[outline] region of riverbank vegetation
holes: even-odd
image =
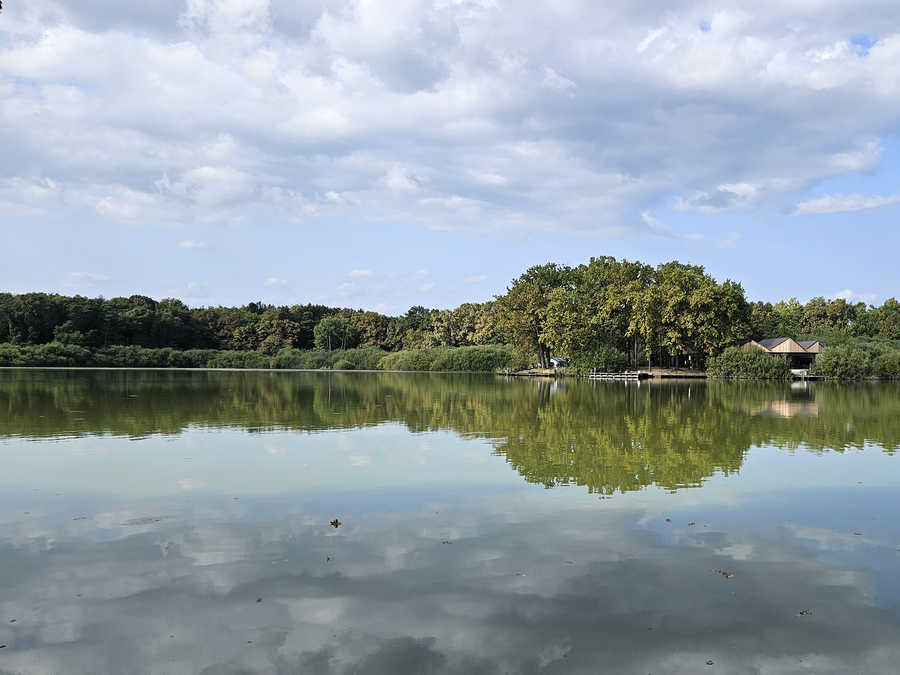
[[[113,346],[92,350],[76,345],[54,342],[40,345],[0,344],[0,366],[170,368],[210,368],[384,370],[472,372],[496,372],[522,369],[528,365],[516,357],[513,348],[507,345],[495,345],[460,347],[437,347],[389,352],[376,348],[361,348],[328,350],[301,350],[285,348],[273,356],[256,351],[238,350],[178,350],[170,348],[148,348],[136,346]]]
[[[712,377],[735,379],[751,379],[786,380],[792,378],[788,360],[770,355],[758,350],[744,350],[737,347],[728,347],[721,354],[711,357],[707,365],[707,373]]]
[[[309,368],[443,370],[499,370],[534,364],[548,366],[551,355],[567,358],[573,372],[687,364],[732,377],[760,377],[761,371],[775,375],[780,367],[724,351],[749,339],[784,336],[822,339],[830,346],[816,361],[814,372],[830,377],[900,377],[900,302],[892,298],[877,306],[819,297],[802,304],[795,299],[773,303],[748,301],[740,282],[716,280],[700,266],[671,262],[655,266],[600,256],[574,268],[551,263],[532,267],[511,282],[505,293],[489,301],[440,310],[416,306],[399,316],[388,316],[377,312],[315,305],[274,306],[256,301],[240,307],[189,307],[177,299],[156,300],[142,295],[105,299],[42,293],[0,294],[0,365],[85,365],[162,367]]]

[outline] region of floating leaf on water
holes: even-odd
[[[452,544],[452,542],[448,540],[443,540],[442,539],[441,544]]]
[[[665,522],[670,523],[671,521],[671,519],[666,517]]]
[[[801,616],[806,616],[811,614],[811,610],[807,609],[804,609],[797,613]]]
[[[715,663],[711,660],[707,660],[706,663],[706,665],[710,665],[710,666],[714,664]]]
[[[717,573],[721,575],[727,579],[733,578],[735,576],[734,573],[721,569],[717,569],[716,572]]]
[[[696,522],[692,522],[694,521],[688,523],[688,526],[695,526],[696,524]]]
[[[330,525],[336,529],[340,527],[342,523],[339,519],[335,518],[334,520],[330,521]]]
[[[260,596],[258,599],[257,597],[256,603],[260,603],[262,602],[262,598]]]

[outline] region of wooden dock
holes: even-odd
[[[651,375],[645,372],[639,371],[611,372],[602,372],[592,371],[587,377],[592,380],[623,380],[638,381],[651,377]]]

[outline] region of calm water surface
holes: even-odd
[[[55,370],[0,370],[0,673],[392,673],[897,673],[900,654],[900,388],[895,384],[742,384],[707,382],[632,385],[421,374]]]

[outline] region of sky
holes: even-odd
[[[116,0],[6,0],[0,21],[0,291],[47,291],[109,297],[134,294],[181,298],[191,305],[310,302],[401,313],[414,304],[441,308],[490,299],[529,266],[550,261],[574,265],[603,254],[655,264],[675,259],[704,266],[715,278],[741,281],[750,300],[824,296],[876,303],[900,294],[898,216],[900,212],[900,5],[895,0],[609,1],[413,0],[161,0],[129,4]]]

